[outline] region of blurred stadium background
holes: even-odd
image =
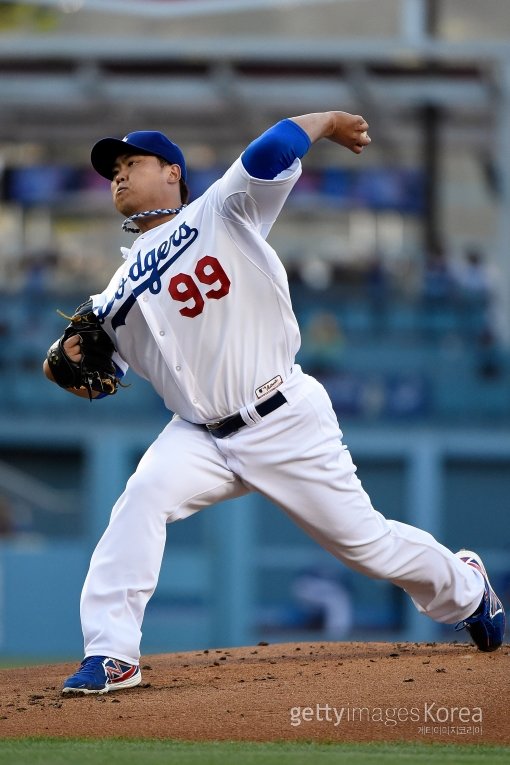
[[[167,132],[186,152],[194,197],[217,177],[258,133],[282,117],[339,107],[366,116],[374,143],[360,160],[324,141],[305,158],[305,171],[270,238],[288,268],[293,300],[304,338],[299,361],[327,384],[361,479],[383,514],[424,527],[450,547],[472,546],[485,556],[495,586],[510,601],[510,7],[508,0],[105,0],[0,1],[0,386],[0,659],[80,656],[79,595],[91,552],[108,519],[110,509],[139,458],[170,416],[150,388],[136,377],[116,398],[89,405],[48,384],[41,374],[42,358],[64,324],[55,309],[67,312],[106,283],[116,266],[119,246],[130,242],[110,204],[109,187],[89,167],[90,146],[100,137],[149,128]],[[294,639],[451,640],[458,635],[416,614],[405,595],[386,583],[367,580],[341,567],[266,501],[256,496],[209,510],[170,527],[160,585],[146,612],[144,653]]]

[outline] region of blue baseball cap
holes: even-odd
[[[157,156],[172,164],[176,164],[180,167],[182,180],[186,182],[186,165],[184,156],[179,146],[168,139],[163,133],[156,131],[138,131],[127,134],[123,139],[106,137],[100,140],[93,146],[91,153],[91,161],[94,168],[98,173],[109,180],[113,180],[113,166],[119,156],[136,153]]]

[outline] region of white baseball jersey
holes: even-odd
[[[292,309],[285,269],[266,238],[288,195],[301,174],[301,164],[299,160],[273,180],[260,180],[250,176],[239,158],[222,177],[171,221],[156,227],[138,237],[105,291],[93,297],[93,306],[118,349],[120,367],[129,366],[142,377],[150,381],[169,409],[190,422],[205,423],[227,416],[271,393],[289,376],[300,344],[299,328]]]

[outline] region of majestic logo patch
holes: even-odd
[[[265,383],[259,387],[255,391],[257,398],[262,398],[270,392],[275,389],[281,385],[283,381],[280,375],[277,375],[269,381]]]

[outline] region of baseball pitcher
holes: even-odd
[[[185,157],[178,146],[161,133],[149,130],[129,133],[124,139],[104,138],[94,145],[90,159],[97,172],[110,180],[114,205],[125,219],[123,227],[137,235],[107,287],[78,308],[61,338],[52,345],[43,366],[47,377],[70,392],[93,400],[115,394],[128,367],[151,383],[174,416],[146,452],[113,509],[108,527],[93,553],[80,602],[86,656],[76,673],[64,682],[63,693],[90,694],[134,687],[142,680],[139,666],[141,629],[145,608],[157,584],[168,523],[183,519],[215,503],[256,491],[271,499],[308,534],[346,565],[373,578],[387,579],[408,592],[418,610],[438,621],[466,627],[481,651],[492,651],[502,644],[505,626],[504,609],[491,587],[480,557],[471,551],[452,552],[423,530],[385,518],[374,509],[358,478],[326,390],[294,362],[301,338],[292,308],[286,271],[266,238],[301,172],[301,160],[317,141],[327,139],[359,156],[370,143],[365,119],[338,110],[283,119],[253,141],[225,173],[201,197],[188,204]]]

